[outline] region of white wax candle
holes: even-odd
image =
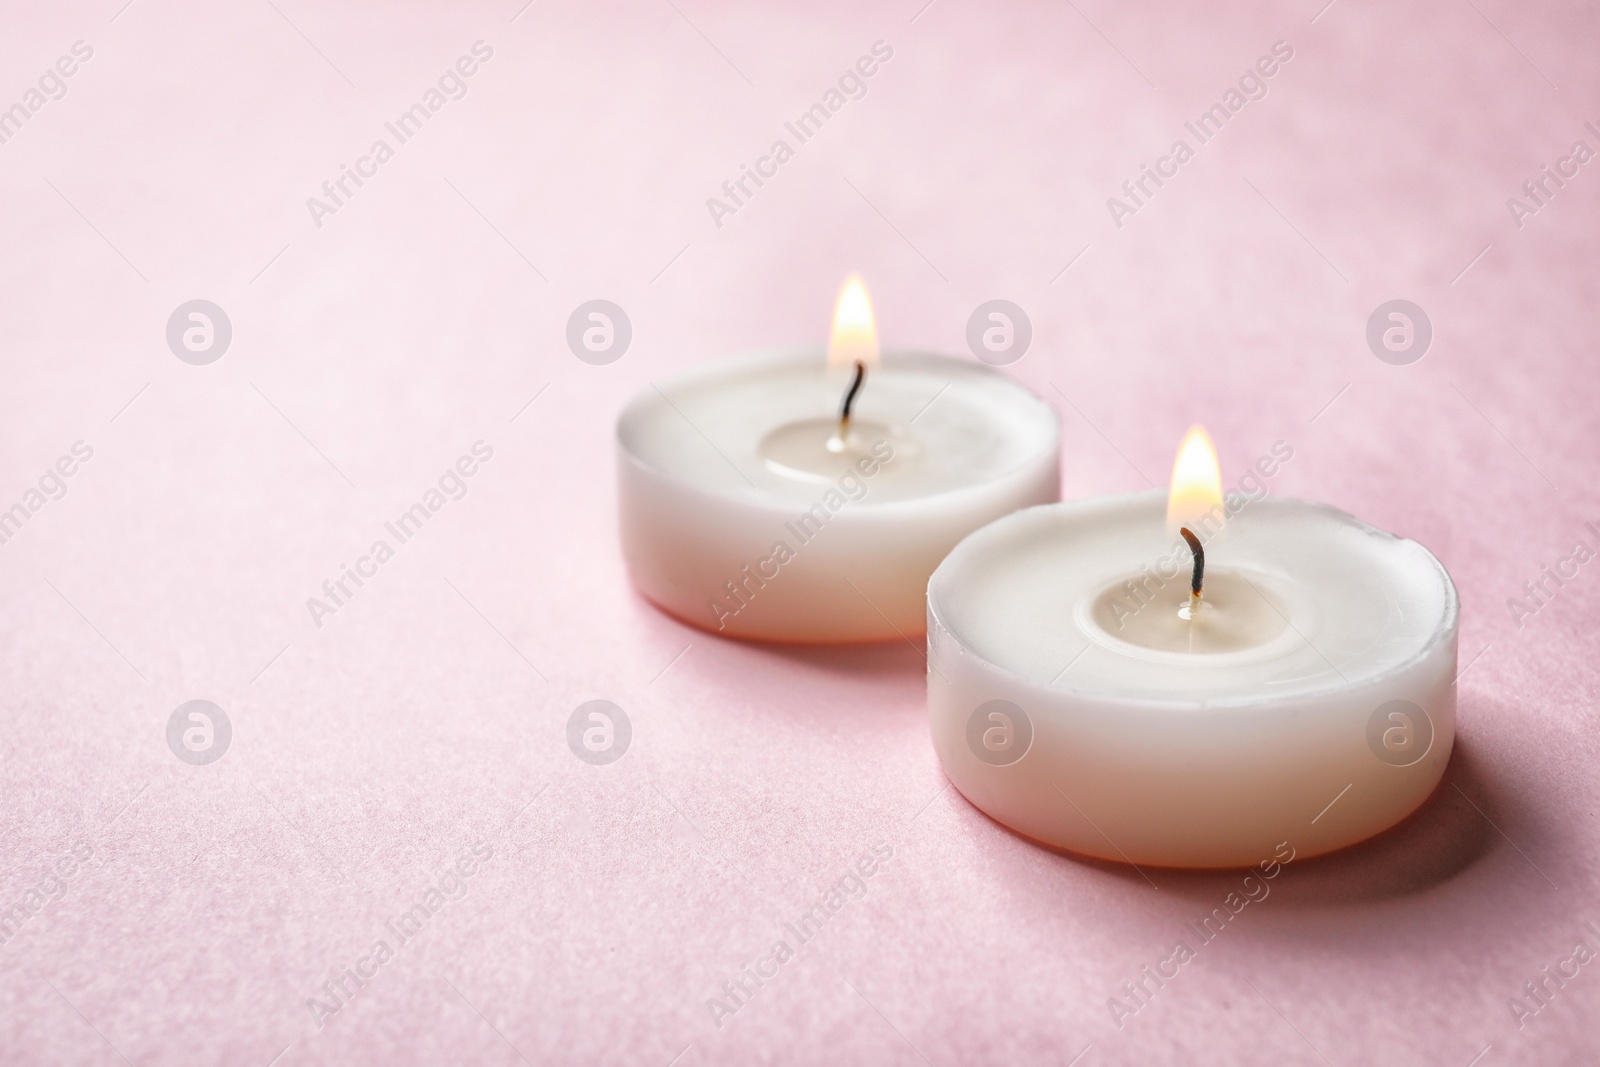
[[[620,538],[633,582],[654,604],[695,626],[741,638],[817,643],[913,638],[924,632],[926,580],[951,547],[973,530],[1020,507],[1059,500],[1058,422],[1051,407],[991,368],[969,361],[925,354],[889,352],[867,372],[845,433],[840,434],[840,403],[851,382],[850,368],[831,369],[820,347],[725,361],[686,372],[647,387],[623,410],[617,425]]]
[[[1028,837],[1075,852],[1142,865],[1233,868],[1269,859],[1281,841],[1308,857],[1352,844],[1394,825],[1426,800],[1444,771],[1454,741],[1457,593],[1442,564],[1420,544],[1384,533],[1330,507],[1278,498],[1245,504],[1206,544],[1205,596],[1193,620],[1181,616],[1190,599],[1191,554],[1164,522],[1164,491],[1030,508],[987,526],[961,542],[935,572],[928,588],[929,708],[934,745],[950,781],[979,808]]]

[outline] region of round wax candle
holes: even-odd
[[[841,399],[852,383],[849,369],[829,370],[822,349],[809,348],[727,361],[690,370],[647,387],[624,408],[617,425],[620,535],[632,582],[656,605],[695,626],[741,638],[822,643],[912,638],[924,632],[926,580],[947,552],[970,531],[1019,508],[1059,499],[1058,422],[1050,406],[996,371],[971,361],[926,354],[889,352],[865,374],[844,433],[840,424]]]
[[[1181,867],[1243,867],[1271,858],[1281,841],[1308,857],[1358,842],[1398,822],[1423,802],[1441,778],[1454,740],[1458,600],[1446,570],[1427,549],[1321,505],[1281,498],[1246,503],[1205,545],[1204,593],[1199,612],[1188,618],[1192,557],[1184,542],[1166,532],[1166,492],[1159,491],[1028,509],[979,530],[955,548],[934,574],[928,590],[929,706],[933,742],[948,777],[967,798],[992,817],[1043,843],[1109,860]]]

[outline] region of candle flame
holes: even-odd
[[[1188,527],[1203,535],[1220,528],[1225,518],[1219,461],[1215,447],[1205,429],[1197,424],[1188,431],[1176,455],[1169,493],[1167,522],[1170,532],[1176,533],[1180,527]]]
[[[829,368],[848,368],[858,361],[870,368],[879,363],[879,348],[872,306],[864,283],[859,274],[852,273],[845,281],[837,299],[828,353]]]

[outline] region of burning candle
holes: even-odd
[[[1049,406],[996,371],[968,360],[915,352],[880,352],[870,299],[859,277],[851,276],[838,297],[829,349],[788,350],[730,360],[678,374],[641,391],[624,409],[617,423],[620,536],[631,579],[642,594],[668,613],[701,628],[736,637],[777,641],[831,643],[919,637],[924,632],[926,580],[946,554],[966,534],[1018,508],[1059,500],[1058,422]]]
[[[1031,508],[999,520],[964,539],[934,573],[928,589],[929,707],[933,742],[947,775],[964,796],[995,819],[1045,844],[1117,862],[1180,867],[1243,867],[1268,859],[1282,842],[1308,857],[1356,843],[1399,822],[1425,800],[1443,775],[1454,737],[1458,599],[1445,567],[1420,544],[1385,533],[1332,508],[1302,501],[1222,495],[1215,451],[1198,427],[1181,447],[1169,493],[1144,493]]]

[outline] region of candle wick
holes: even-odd
[[[854,378],[843,399],[840,417],[840,437],[843,437],[849,426],[854,401],[863,384],[866,373],[866,367],[863,361],[857,360],[854,364]]]
[[[1188,528],[1184,527],[1179,532],[1193,553],[1194,561],[1191,583],[1190,611],[1189,616],[1191,620],[1197,615],[1201,600],[1205,560],[1204,549],[1199,540]]]

